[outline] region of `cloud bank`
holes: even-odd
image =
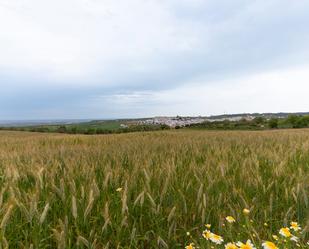
[[[0,0],[0,119],[71,118],[102,118],[131,117],[161,115],[204,115],[228,112],[297,111],[309,111],[309,102],[304,99],[304,93],[309,91],[308,81],[309,37],[309,15],[309,2],[305,1],[272,0],[268,1],[240,0],[231,1],[225,0],[216,1],[188,0],[121,0],[117,1],[107,0]]]

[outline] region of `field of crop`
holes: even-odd
[[[245,244],[229,244],[226,248],[231,249],[239,248],[250,249],[253,245],[257,248],[275,249],[274,244],[281,248],[306,247],[309,225],[309,130],[251,131],[200,131],[181,130],[97,136],[49,134],[14,132],[0,132],[0,248],[111,248],[146,248],[223,248],[227,243],[241,241]],[[290,228],[290,221],[298,221],[303,230]],[[279,229],[287,227],[279,235]],[[265,244],[266,240],[274,243]],[[221,245],[221,235],[224,240]]]

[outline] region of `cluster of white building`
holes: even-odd
[[[212,119],[206,119],[206,121],[211,122],[221,122],[227,120],[233,122],[237,122],[242,120],[251,121],[256,117],[249,115],[247,116],[234,116],[222,118]]]
[[[150,119],[142,120],[141,119],[140,124],[157,125],[166,125],[172,128],[174,128],[178,126],[181,127],[192,124],[196,124],[205,122],[206,120],[205,118],[195,117],[155,117]]]
[[[230,121],[239,121],[243,119],[247,120],[249,121],[254,119],[254,117],[252,116],[237,116],[214,119],[213,118],[193,117],[182,117],[176,116],[178,117],[156,117],[144,120],[139,121],[140,124],[153,125],[166,125],[172,128],[179,127],[183,127],[188,125],[197,124],[205,122],[213,122],[217,121],[218,122],[227,120]]]

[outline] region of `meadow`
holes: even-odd
[[[111,248],[139,248],[224,248],[228,242],[241,241],[245,244],[229,244],[228,249],[240,248],[247,249],[251,247],[262,248],[305,248],[309,229],[309,130],[229,131],[217,131],[187,130],[179,130],[90,136],[84,135],[52,134],[0,131],[0,248]],[[302,228],[301,230],[289,228],[292,221],[297,222]],[[213,234],[221,235],[225,242],[214,241]],[[266,247],[265,241],[273,242],[276,247]],[[284,236],[282,227],[294,235]]]

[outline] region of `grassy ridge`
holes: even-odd
[[[44,133],[55,133],[78,134],[94,135],[99,134],[114,134],[134,132],[149,131],[154,131],[171,129],[166,125],[147,125],[139,124],[135,121],[117,120],[111,120],[109,121],[94,121],[82,123],[70,124],[63,125],[58,124],[48,125],[40,125],[22,126],[0,127],[0,130],[15,131],[39,132]]]
[[[7,244],[12,248],[182,248],[191,241],[197,242],[205,223],[210,223],[215,231],[223,235],[226,240],[242,240],[250,238],[257,243],[263,239],[271,239],[271,235],[291,220],[299,220],[305,228],[302,236],[306,236],[308,215],[309,171],[309,130],[289,130],[254,132],[243,131],[215,132],[181,130],[170,131],[100,136],[88,136],[9,132],[0,132],[0,208],[0,242],[3,249]],[[237,231],[227,230],[223,217],[228,215],[233,215],[237,221]],[[251,208],[250,217],[254,220],[249,229],[242,226],[246,221],[241,212],[242,208]],[[269,227],[262,226],[266,221]],[[251,231],[257,231],[254,237]],[[192,237],[186,236],[189,231]]]

